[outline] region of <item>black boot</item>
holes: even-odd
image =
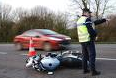
[[[84,70],[83,73],[84,74],[90,73],[90,70]]]
[[[95,71],[92,71],[91,75],[94,76],[102,74],[99,72],[101,71],[99,71],[93,70]]]

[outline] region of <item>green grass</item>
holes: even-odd
[[[13,42],[0,42],[0,44],[13,44]]]

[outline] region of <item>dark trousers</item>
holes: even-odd
[[[87,67],[90,66],[90,70],[93,71],[95,70],[95,62],[96,54],[95,45],[93,41],[89,41],[91,42],[85,42],[81,43],[82,47],[82,52],[83,56],[82,60],[83,70],[87,70],[89,68]],[[87,60],[88,62],[89,60],[89,65],[88,64]]]

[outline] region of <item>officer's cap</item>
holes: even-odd
[[[92,13],[88,8],[83,8],[83,10],[82,8],[83,12],[87,12]]]

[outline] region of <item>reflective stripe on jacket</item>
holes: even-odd
[[[90,33],[89,35],[88,30],[86,26],[86,21],[87,17],[83,16],[82,17],[81,16],[77,22],[77,26],[78,36],[79,42],[86,42],[90,41]]]

